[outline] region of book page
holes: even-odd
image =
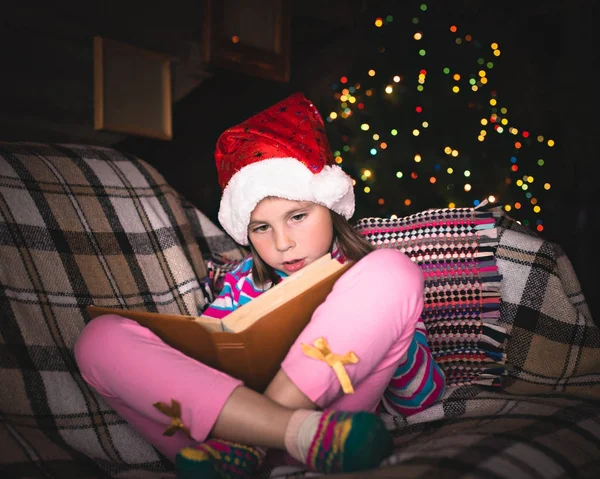
[[[238,332],[248,327],[261,317],[272,311],[309,288],[317,282],[344,267],[338,260],[332,259],[329,253],[322,258],[309,265],[294,275],[291,276],[237,310],[232,313],[223,320],[225,330]]]

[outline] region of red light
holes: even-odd
[[[362,103],[358,103],[357,107],[362,110],[364,108],[364,104]]]
[[[340,82],[343,84],[346,84],[348,81],[347,77],[343,76],[340,78]]]
[[[512,171],[514,172],[518,171],[518,166],[516,165],[512,165],[511,168]]]
[[[528,138],[530,134],[529,133],[528,131],[524,131],[522,134],[522,135],[524,138]]]
[[[417,113],[421,113],[422,112],[422,108],[421,106],[417,106],[415,109]]]
[[[428,72],[424,69],[422,69],[421,71],[420,69],[420,74],[422,75],[426,75],[427,73]]]

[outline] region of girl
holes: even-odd
[[[203,315],[221,318],[330,251],[340,261],[357,261],[339,280],[292,347],[263,395],[244,387],[241,382],[179,353],[134,321],[112,315],[97,317],[86,326],[75,347],[76,359],[85,380],[146,439],[171,460],[175,460],[178,477],[249,477],[258,469],[267,447],[284,450],[310,469],[324,473],[353,471],[375,467],[392,452],[392,438],[376,413],[380,408],[406,415],[421,411],[439,399],[444,389],[444,375],[433,360],[425,340],[425,327],[419,318],[423,305],[423,278],[419,267],[398,250],[375,250],[347,223],[354,211],[353,180],[334,164],[319,112],[303,95],[297,93],[223,133],[218,141],[215,156],[223,194],[219,211],[219,223],[237,242],[250,247],[250,253],[224,280],[223,291]]]

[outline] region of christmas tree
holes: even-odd
[[[336,161],[356,181],[357,217],[372,216],[390,217],[403,216],[429,208],[478,206],[483,199],[500,206],[511,216],[538,231],[543,231],[544,204],[551,188],[548,172],[556,158],[556,145],[546,132],[529,131],[526,125],[512,124],[508,91],[506,95],[494,75],[496,67],[506,58],[501,45],[492,38],[473,38],[466,27],[448,21],[448,16],[434,14],[435,4],[404,2],[391,2],[392,7],[368,20],[371,24],[362,55],[355,60],[352,71],[342,72],[334,84],[329,102],[322,110],[327,121],[327,130]],[[491,25],[488,34],[493,37]]]

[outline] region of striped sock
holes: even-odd
[[[292,418],[286,432],[286,448],[291,455],[306,464],[311,470],[323,473],[351,472],[377,467],[381,461],[392,453],[393,445],[391,435],[379,417],[375,414],[364,412],[348,412],[324,411],[319,418],[315,421],[315,412],[297,411]],[[307,433],[313,438],[309,441],[304,440]]]
[[[177,455],[175,463],[178,479],[238,479],[251,477],[256,471],[262,461],[264,454],[260,449],[232,442],[215,439],[211,439],[201,443],[181,449]]]

